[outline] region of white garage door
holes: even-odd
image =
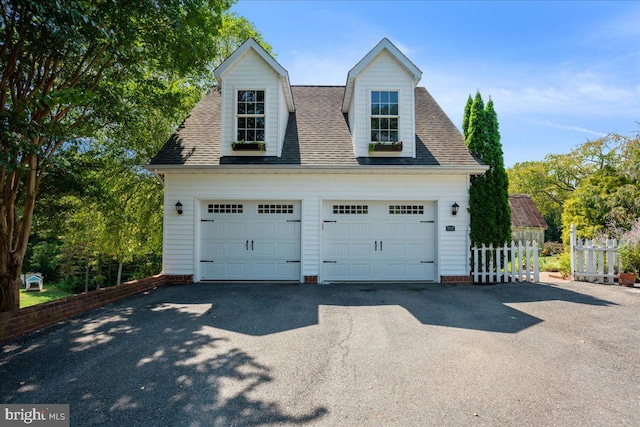
[[[435,227],[436,210],[434,202],[352,202],[337,201],[323,203],[323,280],[328,281],[435,281],[435,268],[436,250]]]
[[[284,201],[211,201],[202,203],[201,236],[201,280],[300,280],[300,203]]]

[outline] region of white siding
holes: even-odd
[[[236,140],[236,99],[238,90],[265,90],[265,141],[267,145],[265,155],[277,156],[284,137],[282,130],[282,120],[286,122],[288,115],[282,92],[282,84],[276,73],[254,50],[250,50],[240,59],[223,75],[222,82],[221,137],[221,156],[256,155],[255,152],[247,153],[240,151],[233,151],[230,144]]]
[[[319,276],[320,252],[321,211],[321,201],[317,195],[312,197],[304,197],[302,200],[302,256],[302,276]]]
[[[323,200],[372,200],[435,201],[437,206],[436,235],[437,240],[436,277],[443,275],[468,275],[468,212],[467,175],[392,175],[388,174],[368,175],[330,173],[320,174],[193,174],[165,173],[165,236],[163,260],[165,274],[196,274],[199,245],[197,233],[194,232],[200,221],[198,208],[200,200],[302,200],[302,256],[301,275],[319,275],[322,256],[320,243],[322,222],[321,206]],[[179,200],[183,205],[184,215],[177,215],[174,205]],[[451,216],[451,206],[456,202],[461,206],[457,216]],[[445,231],[447,226],[454,226],[456,231]]]
[[[349,120],[355,144],[356,157],[369,157],[368,146],[370,142],[370,92],[378,90],[397,90],[399,98],[399,138],[404,144],[403,152],[396,155],[404,157],[415,157],[415,143],[414,82],[406,70],[384,49],[357,77],[355,81],[353,100],[349,110]]]

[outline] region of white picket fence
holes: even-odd
[[[572,224],[570,229],[571,235],[570,239],[571,249],[571,270],[572,280],[613,284],[618,275],[614,271],[617,264],[617,241],[614,239],[577,239],[575,226]]]
[[[483,244],[481,248],[476,247],[472,248],[472,272],[474,283],[496,283],[519,282],[539,282],[539,269],[538,246],[536,242],[520,242],[516,243],[512,241],[510,245],[505,245],[494,249],[491,244],[488,248]]]

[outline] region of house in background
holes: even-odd
[[[363,281],[394,281],[449,282],[469,281],[469,236],[468,189],[471,175],[484,173],[488,168],[468,152],[461,134],[425,88],[417,86],[423,73],[388,40],[384,39],[348,72],[345,86],[291,86],[287,71],[256,42],[250,38],[214,71],[218,85],[210,90],[147,166],[164,184],[163,273],[169,277],[185,277],[195,281],[292,281],[305,283]]]
[[[541,248],[544,241],[544,232],[549,227],[530,196],[523,194],[514,194],[509,196],[509,203],[511,210],[512,232],[512,239],[516,242],[520,241],[523,242],[527,241],[531,242],[536,241]]]
[[[43,278],[42,274],[29,272],[21,275],[22,284],[25,286],[25,290],[28,291],[38,292],[42,291],[43,287]]]

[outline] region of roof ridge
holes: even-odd
[[[291,87],[330,87],[343,88],[346,86],[342,85],[291,85]]]

